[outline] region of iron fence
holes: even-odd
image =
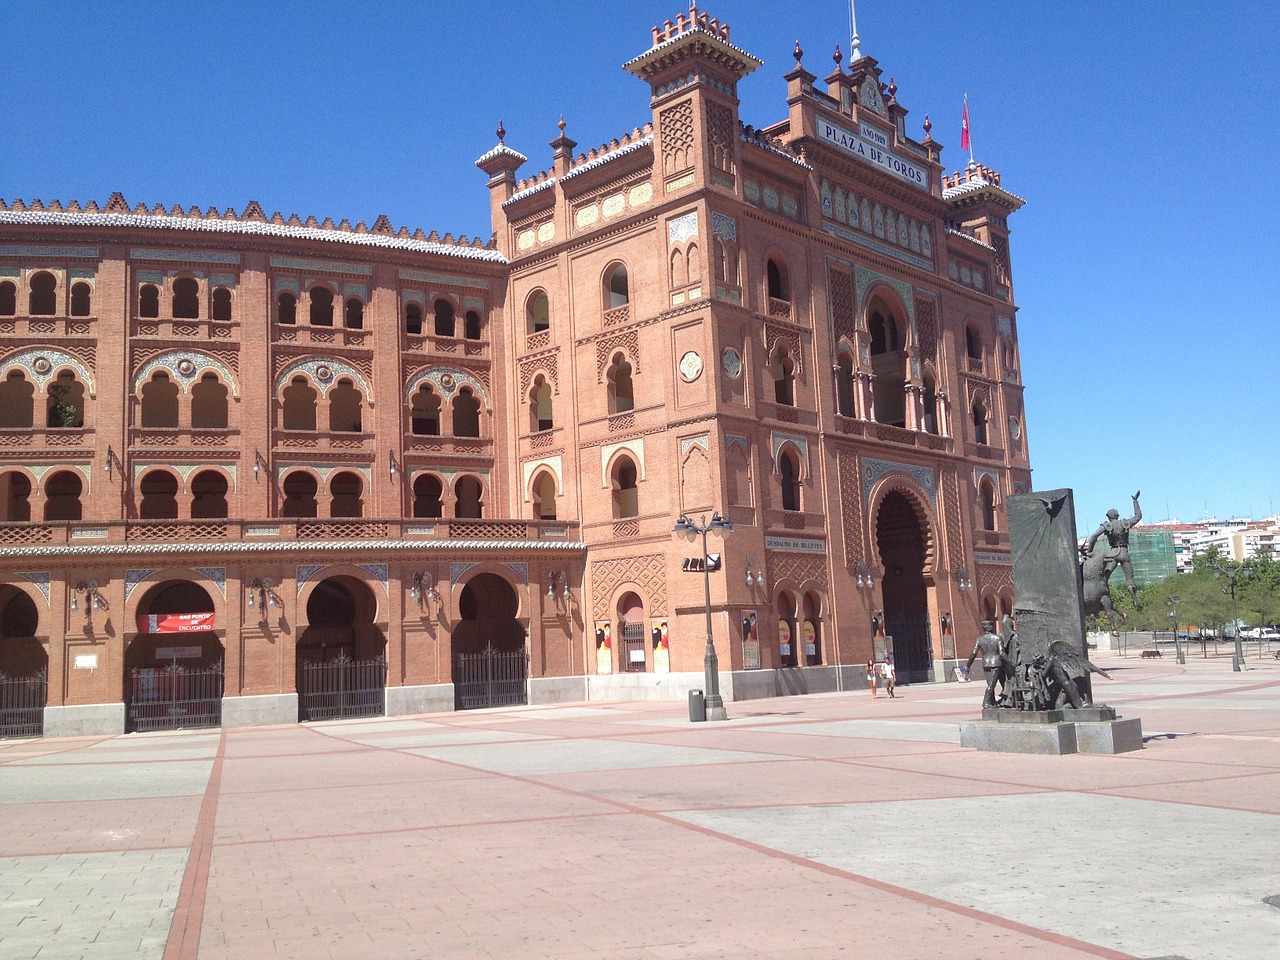
[[[456,658],[457,672],[455,679],[456,700],[459,710],[501,706],[520,705],[527,703],[528,654],[522,647],[513,650],[499,651],[490,644],[478,654],[458,654]]]
[[[299,672],[299,717],[301,721],[312,721],[381,716],[385,714],[385,690],[387,671],[387,659],[381,656],[365,661],[355,661],[343,656],[327,662],[302,661]]]
[[[224,689],[224,666],[221,662],[209,667],[190,669],[175,663],[164,667],[136,668],[130,672],[126,700],[127,731],[138,732],[213,727],[221,725],[221,706]]]
[[[47,671],[43,669],[35,675],[28,677],[10,677],[0,673],[0,738],[40,737],[43,733],[43,718],[47,697]]]

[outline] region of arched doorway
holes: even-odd
[[[25,592],[11,585],[2,585],[0,589],[0,737],[35,737],[43,734],[43,714],[47,699],[47,649],[37,637],[39,626],[39,614],[35,603]]]
[[[324,579],[312,590],[306,605],[307,626],[298,638],[296,655],[300,721],[382,716],[385,712],[386,639],[375,623],[377,604],[373,591],[358,578],[340,575]]]
[[[126,730],[132,732],[220,726],[223,689],[223,645],[215,630],[215,604],[206,589],[187,580],[169,580],[153,585],[138,604],[137,631],[127,643],[125,653]]]
[[[646,654],[647,633],[644,607],[641,599],[635,592],[627,592],[618,600],[618,635],[621,639],[620,655],[622,659],[620,667],[623,672],[645,672],[647,667]]]
[[[456,707],[462,709],[525,704],[527,700],[528,656],[525,643],[525,631],[518,619],[519,600],[512,586],[504,578],[492,573],[480,573],[469,580],[462,590],[459,599],[460,618],[452,634]]]
[[[876,532],[881,562],[884,572],[881,580],[885,634],[892,637],[892,648],[898,681],[906,683],[928,681],[932,667],[927,594],[924,570],[926,551],[926,532],[911,503],[903,493],[892,491],[883,498],[876,517]]]

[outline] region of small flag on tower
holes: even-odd
[[[967,151],[971,149],[970,134],[970,126],[967,103],[967,92],[964,98],[963,114],[962,116],[961,149]]]

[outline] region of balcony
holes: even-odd
[[[92,429],[70,427],[66,428],[12,428],[0,429],[0,449],[21,447],[33,450],[52,447],[59,448],[75,448],[92,447],[94,434]]]
[[[357,544],[373,540],[429,542],[434,541],[459,541],[575,542],[580,539],[580,526],[577,522],[510,519],[481,520],[448,518],[270,518],[258,520],[209,518],[182,520],[133,520],[53,522],[0,522],[0,539],[9,546],[79,546],[131,544],[168,544],[179,546],[197,543],[277,544],[347,541]]]
[[[276,437],[276,448],[282,452],[301,450],[323,452],[339,452],[346,453],[355,452],[374,453],[374,438],[373,432],[345,432],[286,430],[278,433]]]
[[[770,317],[790,321],[792,318],[792,305],[790,301],[774,297],[769,297],[767,301],[767,312]]]
[[[136,427],[130,429],[129,440],[131,449],[145,448],[170,450],[199,449],[238,449],[240,433],[238,429],[222,428],[148,427]]]
[[[413,352],[434,354],[447,356],[471,358],[488,358],[490,354],[489,344],[482,340],[472,340],[423,334],[408,334],[407,339],[407,349]]]
[[[9,336],[39,336],[88,337],[92,335],[93,325],[97,322],[95,317],[82,317],[70,318],[35,316],[0,317],[0,335]]]

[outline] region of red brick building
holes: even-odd
[[[561,126],[547,171],[519,178],[527,159],[503,141],[475,163],[489,178],[494,240],[440,238],[377,219],[371,226],[243,212],[104,204],[0,202],[0,672],[23,679],[47,670],[45,733],[110,732],[191,721],[239,725],[364,712],[410,713],[489,703],[646,697],[679,698],[702,681],[706,612],[703,577],[681,569],[702,551],[672,537],[677,518],[724,515],[735,529],[717,545],[710,605],[726,700],[858,685],[866,659],[892,650],[903,679],[942,678],[983,614],[1013,607],[1003,500],[1030,484],[1006,217],[1023,204],[984,166],[945,176],[937,141],[908,135],[905,111],[873,58],[860,56],[820,81],[794,52],[784,120],[756,129],[739,119],[737,86],[762,63],[732,43],[729,26],[696,11],[654,28],[649,49],[624,67],[649,87],[653,121],[584,154]]]

